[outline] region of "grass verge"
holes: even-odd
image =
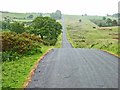
[[[62,41],[62,34],[60,34],[57,41],[55,46],[42,46],[42,53],[37,53],[33,55],[27,56],[22,57],[21,59],[9,62],[7,61],[2,63],[2,75],[1,73],[2,77],[2,87],[5,88],[22,88],[24,83],[25,83],[26,80],[30,72],[33,68],[33,67],[36,63],[37,60],[47,51],[52,48],[60,48],[62,44],[61,45]]]
[[[21,88],[25,81],[28,75],[36,61],[37,60],[49,49],[52,47],[44,46],[42,48],[42,53],[38,53],[34,55],[23,57],[20,59],[15,61],[9,62],[3,62],[2,65],[2,87],[5,88]]]
[[[58,38],[56,43],[55,46],[52,47],[56,48],[61,48],[62,46],[62,33],[61,33]]]

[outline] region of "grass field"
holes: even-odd
[[[113,53],[118,54],[118,27],[109,27],[100,28],[89,20],[90,16],[70,16],[66,15],[65,17],[65,21],[67,26],[67,35],[68,39],[72,44],[75,48],[93,48],[105,50],[109,51]],[[92,18],[96,18],[96,17],[97,16],[92,16]],[[81,21],[83,22],[79,22],[79,19],[83,20]],[[109,30],[109,28],[113,29],[111,30]],[[97,18],[101,18],[102,17],[97,17]],[[97,28],[92,28],[95,27]]]

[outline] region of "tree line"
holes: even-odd
[[[26,27],[24,21],[23,23],[17,22],[11,22],[8,20],[3,21],[2,24],[1,28],[4,30],[5,29],[9,29],[9,30],[14,32],[19,33],[27,32],[32,34],[39,35],[41,38],[42,39],[47,41],[50,42],[50,45],[54,45],[56,43],[58,35],[62,32],[61,31],[62,27],[61,24],[54,19],[49,17],[37,17],[27,26]]]
[[[91,21],[100,27],[106,27],[115,26],[119,26],[120,24],[119,25],[119,20],[109,18],[105,17],[102,17],[102,19],[90,19],[90,21]]]

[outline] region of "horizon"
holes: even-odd
[[[42,13],[44,12],[17,12],[5,11],[0,11],[0,12],[4,13],[2,12],[7,13],[20,13],[21,15],[21,13],[25,14],[29,13],[27,14],[31,13],[30,14],[35,13],[38,14],[36,13],[49,14],[54,13],[56,11],[52,12],[48,12],[50,13],[46,12]],[[81,16],[87,14],[87,16],[106,16],[107,14],[105,15],[90,15],[86,13],[84,14],[79,15],[75,14],[69,14],[61,13],[64,15],[70,15]],[[109,16],[116,14],[120,13],[120,12],[115,12],[117,13],[109,14],[107,15],[111,15]]]

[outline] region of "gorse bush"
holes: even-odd
[[[33,54],[37,52],[41,52],[41,46],[42,44],[46,44],[46,42],[42,40],[39,36],[35,36],[33,33],[32,35],[27,33],[18,34],[14,32],[3,32],[2,35],[2,40],[3,48],[2,46],[3,56],[4,61],[3,59],[4,62],[6,58],[8,60],[10,61],[15,58],[15,60],[17,56],[18,57],[21,55],[28,55]]]
[[[3,46],[2,51],[16,51],[18,53],[23,53],[29,50],[33,47],[37,47],[40,45],[37,45],[38,41],[40,42],[38,43],[42,43],[42,39],[41,41],[36,39],[38,39],[38,37],[36,36],[31,36],[33,35],[28,34],[27,36],[27,33],[19,34],[17,34],[13,32],[5,32],[3,33],[2,34],[2,42]],[[33,37],[33,41],[31,38]]]

